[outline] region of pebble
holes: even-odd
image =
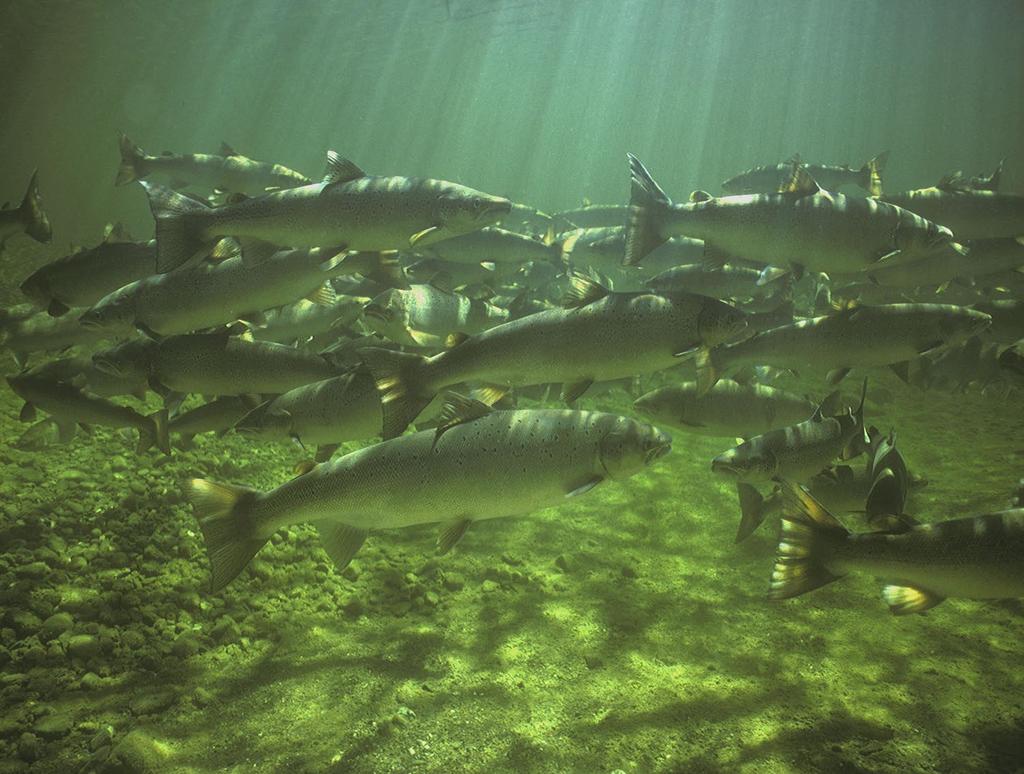
[[[44,717],[36,722],[33,728],[34,733],[41,737],[48,739],[54,739],[61,738],[69,734],[73,726],[72,720],[70,716],[62,714],[55,714]]]
[[[74,625],[74,620],[71,614],[66,612],[59,612],[50,616],[43,622],[41,630],[42,638],[45,641],[53,639],[70,630]]]
[[[93,635],[85,634],[78,634],[69,638],[67,645],[67,653],[72,659],[87,660],[99,655],[101,647],[99,639]]]
[[[168,708],[175,703],[176,695],[173,691],[168,690],[147,693],[137,696],[129,702],[129,708],[132,713],[136,715],[149,715],[158,713]]]
[[[35,761],[40,757],[42,745],[38,737],[32,733],[26,732],[19,737],[17,751],[20,759],[26,762],[31,763]]]

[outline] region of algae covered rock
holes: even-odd
[[[155,774],[172,770],[172,749],[169,745],[154,738],[139,729],[130,732],[113,748],[105,763],[104,771],[128,774]]]

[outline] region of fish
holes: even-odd
[[[397,343],[414,346],[443,347],[446,336],[455,332],[470,335],[484,331],[509,319],[509,311],[479,299],[471,299],[459,293],[444,290],[430,284],[413,285],[407,290],[391,289],[374,298],[364,309],[364,321],[371,329]]]
[[[396,437],[442,389],[464,382],[481,381],[496,387],[500,393],[510,386],[563,382],[562,399],[571,404],[595,381],[612,380],[671,367],[694,348],[732,340],[746,327],[743,313],[724,302],[693,294],[614,293],[589,278],[576,274],[562,307],[539,312],[494,327],[475,336],[455,336],[447,342],[450,348],[432,357],[369,348],[361,352],[382,394],[384,438]]]
[[[628,205],[617,204],[597,205],[587,202],[581,207],[556,213],[552,216],[558,221],[570,224],[575,228],[587,229],[614,226],[621,226],[626,223],[629,212]]]
[[[707,394],[698,395],[697,384],[692,381],[661,387],[642,395],[633,402],[633,408],[637,413],[655,423],[694,434],[717,437],[748,437],[758,435],[772,429],[796,424],[814,413],[818,405],[806,398],[780,389],[757,383],[740,384],[730,380],[719,381]],[[835,413],[839,393],[835,392],[826,402],[822,413],[829,415]]]
[[[328,170],[321,182],[236,201],[214,208],[172,190],[143,181],[155,220],[159,271],[164,274],[207,254],[211,246],[223,237],[249,238],[296,248],[332,245],[349,251],[372,252],[422,247],[484,227],[508,214],[512,202],[448,181],[421,178],[369,176],[355,164],[331,151],[328,155]]]
[[[362,367],[348,373],[296,388],[254,407],[235,423],[234,430],[247,436],[267,440],[294,440],[303,446],[314,445],[318,447],[314,462],[324,462],[343,442],[371,439],[381,435],[382,421],[380,399],[373,377]]]
[[[643,266],[625,267],[621,264],[625,247],[626,231],[623,225],[582,229],[571,232],[571,250],[566,251],[567,263],[577,271],[588,269],[595,270],[612,278],[620,290],[636,290],[644,288],[646,281],[661,271],[666,271],[678,265],[700,260],[704,254],[704,245],[700,241],[682,237],[670,239],[654,250],[645,260]]]
[[[432,257],[419,258],[405,266],[404,271],[411,284],[427,284],[438,281],[453,288],[478,283],[495,284],[507,269],[488,262],[468,263],[450,261]]]
[[[785,273],[787,266],[798,278],[805,271],[859,273],[883,263],[928,255],[955,243],[952,230],[906,210],[874,199],[854,197],[824,191],[802,166],[794,165],[792,179],[777,193],[714,197],[702,191],[693,192],[689,203],[674,204],[636,157],[628,153],[632,185],[630,217],[627,227],[624,263],[634,266],[670,237],[685,236],[703,240],[706,248],[768,265],[767,278]]]
[[[455,546],[473,521],[523,515],[582,495],[607,481],[620,481],[636,474],[671,451],[671,438],[654,427],[623,416],[594,412],[550,409],[495,411],[479,401],[450,395],[443,425],[366,447],[320,465],[268,492],[200,479],[190,480],[189,493],[211,563],[211,590],[217,592],[233,580],[278,528],[310,521],[318,527],[324,549],[339,570],[345,567],[361,546],[370,530],[395,529],[420,524],[442,522],[437,548],[443,553]]]
[[[833,385],[846,376],[851,368],[901,364],[949,345],[958,343],[984,330],[992,322],[989,315],[970,308],[939,304],[890,304],[877,306],[853,305],[828,315],[806,319],[758,333],[739,343],[697,351],[697,381],[701,394],[711,388],[722,375],[744,365],[764,365],[795,370],[807,368],[831,369],[826,379]]]
[[[134,281],[150,276],[156,272],[156,241],[136,242],[118,224],[109,229],[103,241],[94,247],[77,251],[46,264],[34,272],[21,283],[20,289],[31,301],[55,317],[66,314],[71,307],[89,307],[110,293]]]
[[[1015,238],[976,239],[969,243],[969,253],[964,255],[952,248],[942,250],[934,254],[912,261],[890,264],[886,262],[865,272],[871,282],[882,286],[909,288],[929,286],[938,286],[940,292],[945,292],[950,282],[997,274],[1024,266],[1024,236]]]
[[[164,184],[174,189],[194,188],[217,192],[236,192],[253,195],[276,189],[285,189],[310,184],[310,179],[300,173],[279,164],[254,160],[239,154],[226,143],[222,143],[218,154],[176,154],[169,152],[156,156],[148,155],[123,133],[119,133],[119,146],[121,161],[115,182],[118,187],[142,180]]]
[[[859,407],[831,416],[824,415],[820,405],[809,419],[787,427],[777,428],[753,437],[715,457],[711,464],[712,471],[742,484],[767,483],[804,482],[820,472],[841,456],[846,460],[864,450],[871,441],[862,421],[867,381],[865,380]],[[748,508],[743,507],[743,516],[736,538],[736,543],[746,539],[761,523],[749,520]]]
[[[209,433],[223,435],[235,427],[236,423],[254,408],[262,402],[260,396],[248,395],[233,395],[216,398],[174,416],[169,420],[168,427],[169,432],[178,437],[177,445],[184,449],[192,448],[195,435]]]
[[[67,356],[44,362],[26,371],[28,375],[47,380],[68,383],[92,395],[100,397],[110,397],[130,395],[144,401],[148,387],[145,379],[135,374],[128,374],[123,377],[113,375],[98,369],[90,356]]]
[[[208,395],[280,394],[299,386],[335,376],[343,369],[333,363],[330,358],[272,342],[254,341],[224,333],[173,335],[159,341],[135,340],[95,354],[93,360],[97,367],[108,373],[121,376],[132,374],[143,375],[153,389],[161,393],[194,393]]]
[[[767,285],[758,283],[762,273],[758,270],[747,266],[730,264],[714,265],[710,266],[701,262],[675,266],[659,273],[644,282],[646,286],[659,291],[681,290],[719,298],[747,299],[764,296],[772,292],[773,286],[783,289],[789,285],[791,277],[778,277]]]
[[[570,235],[561,240],[556,239],[554,231],[550,228],[543,237],[537,238],[493,226],[488,226],[474,231],[449,238],[416,250],[417,254],[454,263],[471,264],[518,264],[530,261],[542,261],[561,266],[565,255],[571,252],[574,238]]]
[[[948,598],[998,599],[1024,596],[1024,510],[1020,508],[910,527],[900,531],[851,533],[809,493],[797,485],[790,488],[801,512],[784,517],[768,597],[774,601],[799,596],[856,571],[868,573],[884,581],[882,597],[894,615],[905,615],[929,610]]]
[[[38,171],[34,171],[20,205],[16,208],[5,206],[0,210],[0,251],[1,253],[7,240],[13,236],[23,233],[40,243],[50,243],[52,236],[52,229],[47,215],[42,205],[42,199],[38,187]]]
[[[790,179],[794,164],[801,166],[827,191],[836,191],[845,186],[857,186],[874,196],[880,196],[882,192],[882,173],[888,160],[889,152],[884,151],[866,162],[860,168],[852,168],[848,166],[813,164],[803,163],[797,155],[785,162],[775,165],[757,166],[736,175],[724,181],[721,186],[724,191],[734,194],[767,193],[775,192]]]
[[[87,427],[93,425],[134,428],[140,434],[136,452],[142,454],[155,445],[163,454],[170,454],[167,432],[167,411],[162,409],[145,417],[134,410],[88,394],[69,384],[26,373],[6,378],[8,384],[15,393],[25,401],[21,414],[22,421],[34,421],[37,408],[49,414],[58,425],[60,444],[72,441],[78,426]]]
[[[958,239],[965,240],[996,238],[1012,238],[1024,235],[1024,194],[976,189],[956,174],[942,178],[935,186],[886,195],[881,200],[905,209],[931,221],[939,222],[951,229]]]
[[[991,317],[993,323],[984,331],[984,337],[1003,344],[1012,344],[1024,337],[1024,301],[1016,298],[1009,298],[978,302],[974,304],[973,309]]]
[[[90,345],[101,341],[105,335],[103,331],[79,325],[79,318],[87,310],[79,308],[73,309],[63,316],[56,319],[45,312],[37,311],[29,304],[8,314],[0,324],[0,345],[8,349],[19,367],[26,367],[31,353],[61,351],[76,345]]]
[[[337,294],[333,303],[314,302],[305,297],[291,304],[265,312],[262,322],[252,329],[254,339],[295,345],[326,346],[336,339],[340,333],[355,325],[362,315],[363,308],[371,299],[367,297],[357,297]]]
[[[104,330],[114,334],[138,331],[155,338],[215,328],[254,316],[258,319],[262,310],[285,305],[304,297],[327,306],[335,304],[336,294],[329,280],[336,276],[365,270],[380,259],[375,253],[345,254],[333,249],[278,250],[270,247],[271,255],[255,264],[246,264],[241,256],[228,252],[230,256],[214,264],[202,264],[166,274],[156,274],[131,283],[105,296],[79,318],[83,326]]]

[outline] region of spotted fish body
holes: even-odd
[[[432,345],[443,346],[444,338],[451,333],[476,334],[509,320],[509,311],[481,300],[468,298],[462,294],[443,290],[428,284],[420,284],[404,289],[392,288],[374,298],[366,308],[364,315],[367,324],[382,335],[398,343],[422,346]]]
[[[247,434],[280,440],[295,439],[305,445],[330,445],[349,441],[370,439],[381,435],[381,414],[380,401],[373,378],[363,368],[350,373],[297,387],[255,408],[236,424],[236,429]]]
[[[327,549],[338,566],[345,566],[369,530],[391,529],[441,521],[447,524],[440,543],[449,548],[470,522],[521,515],[564,502],[567,496],[581,494],[604,481],[627,479],[670,450],[670,439],[654,428],[625,417],[602,413],[559,410],[494,411],[451,427],[439,436],[432,430],[407,435],[364,448],[313,468],[310,472],[265,493],[203,481],[192,481],[192,497],[213,565],[213,588],[225,586],[276,530],[291,523],[312,522],[318,526]]]
[[[215,264],[204,264],[168,274],[152,275],[120,288],[101,299],[81,317],[82,324],[115,332],[130,331],[137,327],[160,336],[169,336],[226,325],[253,313],[287,304],[322,289],[329,278],[352,272],[358,256],[341,256],[336,250],[307,249],[276,251],[270,258],[248,266],[240,256],[234,256]],[[330,289],[328,301],[335,296]]]
[[[21,289],[31,300],[55,316],[66,313],[69,307],[89,307],[108,294],[130,283],[155,273],[157,254],[155,241],[146,242],[109,241],[58,259],[41,267],[22,283]]]
[[[287,188],[309,184],[309,178],[280,164],[258,161],[238,154],[228,146],[222,145],[220,154],[180,154],[167,153],[157,156],[148,155],[125,135],[121,133],[119,142],[122,159],[115,184],[120,185],[143,179],[178,189],[193,188],[209,191],[239,192],[250,195],[260,195],[268,189]]]
[[[324,181],[247,199],[214,208],[158,186],[146,185],[155,219],[160,271],[169,271],[193,260],[223,236],[254,239],[277,245],[296,247],[334,246],[352,251],[388,251],[429,244],[478,229],[500,219],[510,210],[511,202],[455,183],[423,178],[369,176],[354,164],[329,153],[329,171]]]
[[[321,356],[271,342],[249,341],[224,334],[193,334],[169,337],[158,342],[145,341],[133,342],[97,354],[94,359],[98,367],[114,374],[143,373],[153,383],[175,392],[217,395],[280,394],[299,386],[337,375],[340,369]]]
[[[254,337],[261,340],[273,341],[286,344],[311,342],[315,343],[338,337],[336,332],[353,324],[361,317],[363,306],[370,300],[365,297],[338,295],[333,303],[316,303],[303,299],[266,313],[265,322],[254,331]]]
[[[770,386],[757,384],[741,384],[726,380],[718,383],[705,395],[699,397],[696,382],[687,382],[655,389],[634,401],[634,408],[651,421],[691,433],[716,437],[747,437],[800,422],[814,412],[816,406],[808,399]]]
[[[102,339],[104,335],[103,331],[88,328],[79,324],[79,318],[85,309],[74,309],[61,317],[55,318],[44,312],[33,312],[25,316],[15,315],[0,323],[0,344],[12,352],[19,364],[27,363],[27,357],[31,352],[63,350],[71,346],[92,344]],[[31,310],[32,306],[26,305],[26,310]]]
[[[561,244],[536,238],[497,227],[492,226],[444,240],[421,252],[445,261],[470,264],[485,262],[497,264],[518,264],[530,261],[545,261],[560,264],[561,252]]]
[[[728,254],[774,266],[797,266],[821,272],[860,272],[882,261],[903,260],[931,253],[953,242],[953,232],[905,209],[878,200],[825,192],[809,177],[795,170],[790,190],[778,193],[714,197],[696,192],[691,203],[673,204],[638,160],[630,155],[633,188],[630,222],[627,228],[626,263],[638,264],[647,253],[670,237],[685,236],[699,239]]]

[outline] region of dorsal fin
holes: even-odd
[[[133,241],[131,237],[124,226],[121,222],[107,224],[104,230],[104,243],[114,243],[129,242]]]
[[[322,182],[326,185],[333,185],[347,182],[367,176],[365,172],[353,162],[340,156],[332,150],[327,152],[327,168]]]
[[[219,148],[218,153],[219,155],[227,157],[230,156],[240,156],[227,142],[222,141]]]
[[[698,189],[690,193],[689,200],[692,203],[700,203],[708,201],[714,198],[709,192]]]
[[[795,153],[783,163],[790,165],[801,165],[803,164],[801,156],[799,153]]]
[[[482,401],[467,397],[458,393],[450,392],[446,396],[445,401],[439,416],[439,420],[432,445],[432,451],[444,433],[454,427],[480,418],[487,415],[492,411],[491,407]]]
[[[426,284],[444,293],[454,293],[453,280],[451,274],[446,271],[439,271],[430,278]]]
[[[1,207],[0,205],[0,210],[7,210],[11,208],[11,202],[9,201],[5,201]]]
[[[794,163],[792,171],[788,180],[780,186],[779,193],[793,193],[799,196],[805,196],[819,193],[826,194],[826,193],[813,178],[805,167],[798,163]]]
[[[935,187],[941,191],[952,192],[963,192],[971,189],[968,183],[964,180],[962,172],[958,171],[943,176],[938,182]]]
[[[562,307],[569,309],[580,308],[606,297],[610,291],[598,282],[579,273],[572,273],[570,277],[570,288],[562,299]]]

